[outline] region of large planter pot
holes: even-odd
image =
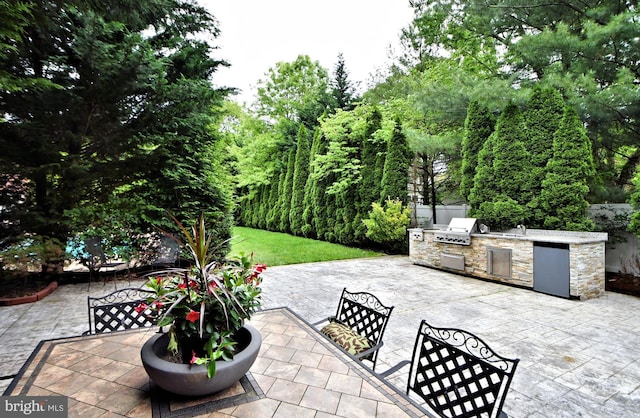
[[[218,392],[230,387],[241,379],[249,370],[253,364],[258,354],[262,340],[260,333],[248,323],[235,334],[239,346],[247,345],[244,349],[235,354],[232,361],[216,361],[216,372],[214,378],[208,379],[206,366],[199,365],[180,364],[163,359],[167,351],[168,334],[157,333],[145,343],[141,350],[141,357],[143,365],[151,380],[162,389],[175,394],[189,396],[202,396]]]

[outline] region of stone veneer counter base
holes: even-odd
[[[568,249],[568,295],[561,295],[574,299],[584,300],[602,296],[605,290],[605,244],[608,238],[607,233],[599,233],[539,230],[535,229],[527,230],[524,235],[516,229],[502,233],[471,234],[471,245],[459,245],[434,241],[435,234],[441,229],[409,229],[409,259],[415,264],[530,289],[539,290],[542,279],[538,274],[538,284],[534,279],[534,254],[537,247],[542,247]],[[546,268],[550,268],[553,273],[553,266],[544,266],[545,260],[537,260]]]

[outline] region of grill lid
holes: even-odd
[[[463,245],[471,245],[471,234],[477,232],[477,218],[452,218],[446,230],[436,233],[434,239],[435,242]]]
[[[447,228],[447,231],[452,232],[460,232],[464,233],[469,234],[477,232],[477,218],[452,218]]]

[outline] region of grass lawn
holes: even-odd
[[[382,253],[354,248],[306,238],[292,236],[287,234],[242,227],[233,227],[230,257],[241,253],[248,254],[254,253],[254,262],[272,266],[356,258],[381,256]]]

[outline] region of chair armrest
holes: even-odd
[[[354,356],[355,357],[358,359],[360,359],[369,355],[380,349],[384,344],[382,341],[380,343],[370,348],[365,351]]]
[[[311,323],[312,326],[316,326],[323,323],[328,322],[330,322],[331,319],[335,319],[335,316],[330,316],[330,317],[322,319],[318,321]]]
[[[386,371],[377,374],[382,377],[386,377],[394,373],[406,365],[412,363],[408,360],[403,360]]]

